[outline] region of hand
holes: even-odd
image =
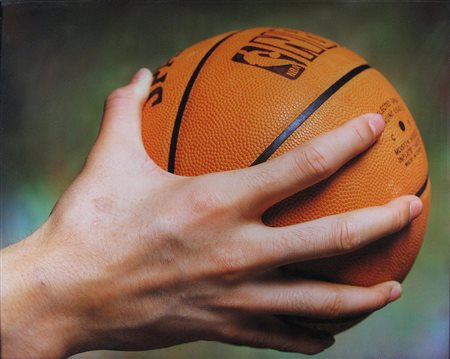
[[[278,319],[278,314],[328,318],[373,312],[400,296],[401,288],[397,282],[388,282],[365,288],[283,277],[276,268],[290,263],[343,254],[356,249],[402,228],[421,212],[421,201],[415,196],[403,196],[383,206],[363,209],[286,227],[273,228],[264,225],[260,217],[266,209],[283,199],[329,176],[349,160],[372,145],[385,126],[380,115],[364,115],[285,154],[265,163],[244,169],[192,177],[177,176],[164,171],[149,158],[143,147],[140,131],[141,110],[149,92],[151,76],[148,70],[141,70],[133,78],[130,84],[113,92],[107,99],[100,134],[81,173],[60,199],[47,221],[29,238],[2,251],[2,353],[4,358],[42,357],[51,358],[96,349],[145,350],[198,340],[213,340],[242,345],[305,353],[317,353],[332,345],[332,336],[315,336]]]

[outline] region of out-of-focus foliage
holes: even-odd
[[[95,139],[102,113],[104,99],[108,92],[126,82],[134,71],[143,66],[154,68],[182,49],[200,40],[226,31],[261,26],[278,26],[302,29],[328,37],[356,51],[387,76],[403,96],[418,124],[427,147],[432,185],[432,209],[427,236],[415,266],[404,284],[404,296],[400,301],[375,314],[352,330],[338,336],[337,344],[318,358],[448,358],[449,211],[448,133],[449,113],[449,38],[450,30],[448,2],[338,2],[328,2],[274,1],[207,1],[63,2],[14,2],[4,5],[3,16],[1,80],[2,88],[2,147],[1,228],[2,246],[19,240],[30,233],[46,218],[57,199],[79,171],[88,152]],[[216,343],[193,343],[172,348],[143,353],[98,352],[78,355],[77,358],[296,358],[298,355],[230,346]]]

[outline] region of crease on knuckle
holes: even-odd
[[[325,302],[324,309],[326,314],[332,318],[336,318],[342,315],[344,306],[343,303],[343,299],[342,294],[337,291],[336,291],[327,298]]]
[[[260,330],[255,330],[257,331],[252,330],[244,335],[243,342],[247,345],[256,348],[271,348],[279,350],[282,350],[280,344],[273,336],[268,329],[264,329]],[[285,345],[285,343],[282,344]]]
[[[409,217],[409,209],[408,205],[404,205],[402,206],[392,208],[391,217],[392,228],[394,232],[398,232],[399,231],[405,226],[408,221]]]
[[[221,250],[218,247],[215,252],[211,257],[213,264],[213,268],[216,268],[213,275],[217,274],[222,276],[222,279],[232,279],[244,271],[247,265],[247,261],[245,257],[241,252],[233,250],[227,246]]]
[[[226,201],[217,189],[213,189],[206,183],[192,183],[192,186],[188,189],[186,198],[187,206],[190,209],[191,215],[212,216],[219,212],[225,211],[227,207]]]
[[[321,178],[330,174],[332,170],[329,159],[326,158],[321,151],[314,146],[309,146],[299,153],[302,154],[297,158],[296,165],[296,170],[300,173],[305,172],[305,166],[307,171],[317,177]]]
[[[370,133],[372,133],[367,127],[368,125],[365,127],[354,125],[350,128],[352,128],[353,134],[355,139],[358,143],[359,145],[363,146],[367,144],[370,140],[371,138]]]
[[[156,195],[155,202],[159,204],[157,214],[153,216],[152,221],[150,221],[151,227],[158,235],[158,237],[167,238],[172,238],[177,237],[181,232],[181,227],[183,216],[180,209],[174,207],[169,205],[171,203],[175,203],[172,196],[166,192],[162,192]],[[160,196],[163,197],[165,196],[165,201],[159,199]]]
[[[220,337],[225,339],[228,343],[238,344],[242,342],[242,332],[236,325],[227,323],[221,326],[220,335]]]
[[[304,229],[298,226],[294,226],[294,227],[282,232],[279,239],[273,242],[271,254],[274,256],[287,255],[293,255],[298,254],[300,248],[303,250],[314,251],[315,247],[315,241],[308,234]]]
[[[131,88],[127,86],[126,87],[122,87],[114,90],[107,96],[105,103],[105,109],[109,108],[113,106],[119,105],[132,99],[135,94],[135,92],[131,86]]]
[[[355,224],[347,220],[343,220],[338,222],[336,232],[336,240],[338,249],[345,252],[359,247],[361,240],[359,232]]]
[[[248,305],[248,301],[242,301],[238,291],[231,290],[225,294],[218,295],[214,296],[213,300],[210,300],[206,307],[211,310],[218,311],[236,313],[244,313],[249,310]]]
[[[313,313],[317,311],[317,309],[315,306],[315,301],[313,296],[310,291],[298,290],[294,290],[296,291],[292,291],[289,297],[285,299],[287,307],[294,313],[298,313],[301,317],[305,313]],[[282,298],[280,298],[280,302],[282,302]]]
[[[250,168],[250,170],[241,172],[243,176],[243,183],[247,184],[250,190],[263,191],[267,189],[268,187],[278,183],[281,177],[271,168],[270,164],[265,164],[263,165],[257,165],[253,168]],[[257,169],[257,171],[254,170]]]

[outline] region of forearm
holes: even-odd
[[[52,280],[47,273],[57,273],[58,268],[48,268],[44,271],[45,255],[45,248],[42,244],[42,231],[39,230],[20,242],[1,250],[1,358],[59,358],[68,355],[73,343],[75,333],[73,329],[74,325],[72,318],[61,311],[59,305],[54,300],[51,289]]]

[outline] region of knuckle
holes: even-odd
[[[220,331],[221,331],[220,336],[221,338],[226,340],[227,342],[237,344],[242,342],[242,332],[236,325],[232,324],[226,324],[222,326]]]
[[[388,297],[385,292],[380,290],[375,293],[373,297],[372,306],[374,310],[381,308],[386,305],[388,298]]]
[[[195,184],[191,187],[187,196],[189,207],[193,214],[206,215],[214,214],[222,210],[226,207],[224,198],[219,192],[218,190],[210,188],[210,185],[204,185],[200,184]]]
[[[116,104],[125,102],[129,100],[134,96],[135,92],[132,87],[128,86],[124,87],[122,87],[114,90],[108,95],[106,99],[105,105],[106,109],[108,107]]]
[[[110,93],[107,97],[107,102],[111,102],[115,100],[123,98],[128,96],[127,89],[126,87],[120,87],[110,92]]]
[[[296,163],[296,170],[300,173],[304,172],[305,170],[314,175],[318,177],[322,177],[331,174],[332,170],[332,167],[329,160],[317,147],[313,146],[309,146],[299,153],[302,155],[297,159]]]
[[[409,217],[409,208],[406,204],[402,206],[395,206],[392,208],[391,215],[391,223],[393,231],[397,232],[398,231],[402,229],[408,221]]]
[[[343,298],[342,294],[337,291],[327,297],[325,301],[324,308],[325,314],[330,317],[333,318],[339,317],[343,312]]]
[[[235,251],[229,248],[225,248],[222,250],[216,250],[214,254],[211,257],[213,261],[213,268],[218,268],[214,271],[219,273],[218,274],[232,277],[233,276],[243,272],[246,267],[246,259],[241,252]]]
[[[305,291],[296,291],[292,293],[290,297],[286,299],[287,306],[295,313],[296,312],[300,314],[307,312],[313,313],[317,311],[317,310],[314,298],[310,291]]]
[[[372,136],[373,138],[372,133],[373,133],[370,129],[368,124],[364,125],[366,126],[360,125],[355,125],[351,126],[351,128],[355,142],[359,144],[360,145],[364,145],[371,141]]]
[[[309,250],[314,249],[315,245],[315,241],[313,240],[313,236],[308,234],[302,227],[298,226],[293,226],[293,228],[288,229],[280,234],[278,240],[274,241],[271,249],[271,253],[275,256],[283,255],[285,253],[294,255],[299,252],[299,248],[305,250]]]
[[[267,187],[275,184],[279,182],[280,176],[276,173],[272,167],[270,162],[267,162],[267,164],[259,165],[245,169],[241,170],[242,179],[242,183],[246,185],[250,191],[262,191],[267,190]]]
[[[355,224],[347,220],[342,220],[344,221],[339,221],[336,227],[336,233],[335,235],[337,248],[345,252],[356,248],[360,245],[361,241],[360,235]]]
[[[167,202],[173,203],[175,203],[169,200],[165,202],[156,201],[159,202],[158,211],[158,215],[153,216],[151,223],[154,231],[160,237],[167,239],[176,238],[181,232],[179,227],[180,227],[182,217],[180,212],[172,206],[168,205]]]
[[[261,348],[277,347],[279,346],[272,342],[274,342],[274,341],[270,336],[269,330],[264,332],[255,332],[250,334],[246,341],[251,347]]]
[[[216,295],[211,298],[207,304],[206,307],[212,310],[219,311],[226,311],[232,313],[243,313],[248,312],[249,308],[248,307],[248,302],[243,300],[240,296],[239,290],[235,290],[231,289],[230,291],[224,294]]]

